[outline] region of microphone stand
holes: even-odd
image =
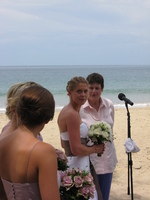
[[[128,154],[128,186],[127,191],[128,189],[128,195],[130,195],[130,177],[131,179],[131,200],[133,200],[133,184],[132,169],[132,163],[133,165],[132,160],[132,155],[130,151]],[[127,110],[127,114],[128,120],[127,119],[128,125],[128,138],[131,138],[130,125],[130,115],[127,102],[125,102],[125,105]]]

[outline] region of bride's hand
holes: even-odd
[[[103,154],[103,153],[105,149],[105,144],[103,143],[101,144],[94,145],[95,149],[95,153],[98,153]]]

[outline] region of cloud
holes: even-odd
[[[67,55],[67,50],[74,49],[79,47],[83,50],[88,48],[91,49],[102,49],[114,46],[124,48],[128,45],[150,45],[150,1],[148,0],[93,0],[63,0],[17,0],[13,1],[9,0],[1,0],[0,9],[0,24],[1,28],[0,33],[0,45],[1,43],[0,51],[7,50],[8,53],[14,46],[17,52],[21,46],[25,48],[28,46],[33,51],[37,52],[37,45],[41,46],[42,51],[46,50],[50,51],[63,49]]]

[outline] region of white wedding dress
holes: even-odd
[[[68,159],[68,164],[69,168],[80,168],[81,170],[85,170],[90,172],[90,163],[89,156],[71,156],[67,157]],[[80,126],[80,137],[83,138],[87,138],[88,134],[88,129],[87,127],[83,122]],[[62,133],[61,134],[61,139],[64,141],[69,141],[69,139],[68,132],[64,132]],[[90,200],[94,200],[98,200],[97,193],[95,190],[94,198],[92,199],[90,197]]]

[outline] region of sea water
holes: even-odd
[[[0,112],[5,112],[7,91],[14,84],[19,82],[32,81],[36,82],[47,88],[53,94],[55,99],[56,109],[60,109],[66,105],[69,101],[69,98],[67,94],[66,87],[67,83],[72,77],[77,76],[82,76],[86,78],[90,73],[96,72],[102,74],[104,78],[104,90],[101,96],[111,99],[116,107],[125,107],[124,101],[120,101],[118,98],[118,93],[124,93],[128,99],[129,99],[134,103],[133,107],[138,106],[145,106],[150,105],[150,65],[146,66],[142,65],[138,66],[122,66],[117,65],[109,66],[99,66],[101,65],[93,66],[81,66],[77,65],[77,66],[72,65],[64,66],[51,65],[49,66],[0,66]]]

